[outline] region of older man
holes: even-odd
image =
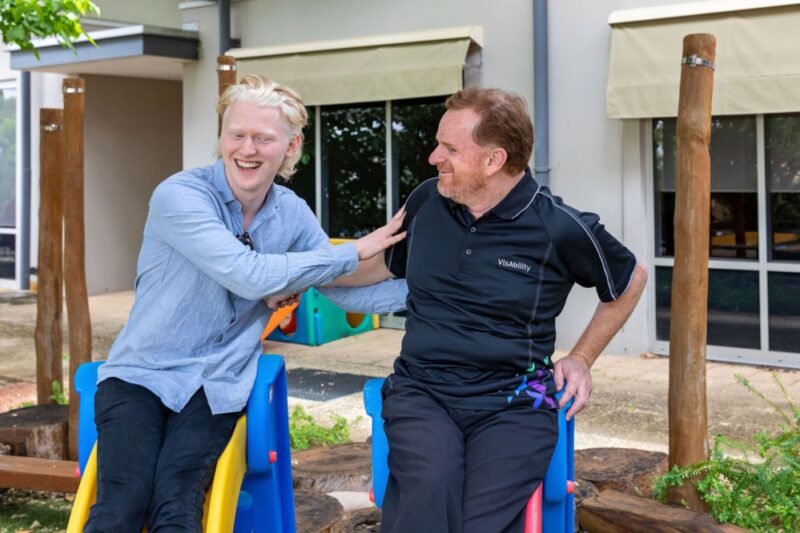
[[[438,169],[438,176],[423,183],[408,197],[404,225],[409,237],[388,251],[388,270],[408,282],[408,316],[401,354],[383,388],[383,413],[389,445],[390,476],[383,507],[383,532],[481,532],[522,531],[525,503],[545,474],[557,437],[556,392],[567,384],[560,404],[575,399],[568,418],[587,406],[591,389],[590,367],[633,310],[645,284],[646,274],[631,252],[606,232],[596,215],[576,211],[535,181],[527,167],[533,144],[533,130],[526,105],[520,97],[500,90],[472,88],[449,97],[437,134],[437,146],[428,161]],[[574,283],[596,288],[601,304],[570,354],[553,364],[555,322]]]
[[[289,190],[273,183],[276,176],[291,177],[300,156],[307,113],[299,96],[289,88],[257,76],[248,76],[225,92],[218,103],[224,122],[219,143],[220,158],[214,165],[180,172],[159,184],[151,199],[135,283],[136,299],[127,325],[116,340],[105,364],[100,368],[95,411],[98,434],[98,494],[84,532],[139,533],[146,524],[149,531],[200,531],[204,498],[217,459],[225,446],[253,387],[260,348],[259,335],[270,316],[262,298],[292,293],[355,272],[360,260],[367,260],[404,237],[395,234],[403,217],[401,213],[388,225],[351,244],[332,247],[307,204]],[[387,312],[406,297],[405,283],[389,281],[375,287],[332,290],[331,295],[343,306],[363,311]]]

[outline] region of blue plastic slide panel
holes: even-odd
[[[75,388],[79,398],[78,427],[78,447],[79,469],[82,474],[97,438],[97,433],[94,418],[94,399],[97,387],[98,370],[103,361],[85,363],[79,366],[75,375]]]
[[[259,360],[257,376],[247,409],[247,443],[248,471],[241,488],[253,498],[254,532],[272,532],[295,533],[295,521],[291,471],[291,461],[288,414],[288,402],[285,365],[282,357],[274,355],[262,355]]]
[[[376,506],[381,507],[385,492],[389,474],[388,463],[388,442],[383,427],[381,390],[385,380],[382,378],[369,380],[365,385],[364,392],[365,409],[372,420],[372,438],[371,442],[372,448],[373,492]]]

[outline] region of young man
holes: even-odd
[[[646,273],[631,253],[605,230],[595,214],[577,212],[536,182],[527,166],[533,146],[533,129],[526,105],[520,97],[495,89],[471,88],[450,96],[437,133],[437,146],[428,161],[438,169],[438,177],[424,182],[408,198],[403,226],[409,237],[388,251],[388,270],[408,283],[408,316],[401,354],[383,388],[383,414],[389,445],[389,480],[383,507],[382,531],[390,533],[491,533],[524,530],[524,505],[545,474],[557,438],[556,391],[566,386],[560,406],[575,397],[568,418],[587,406],[592,385],[589,368],[632,311],[645,285]],[[573,351],[553,365],[556,320],[574,283],[596,287],[601,303]]]
[[[273,306],[288,295],[356,271],[360,260],[368,260],[405,236],[397,233],[403,216],[353,243],[332,247],[306,203],[289,190],[273,183],[276,175],[291,176],[300,157],[307,114],[300,97],[290,89],[257,76],[248,76],[222,94],[218,106],[224,120],[219,145],[220,159],[212,166],[179,172],[158,186],[151,199],[135,284],[136,298],[127,326],[120,334],[99,374],[95,416],[98,432],[98,495],[85,528],[85,532],[140,532],[145,524],[149,531],[200,531],[204,500],[216,461],[229,439],[254,383],[261,333],[270,315],[262,299],[273,296]],[[360,311],[386,312],[393,308],[389,303],[405,300],[405,283],[388,281],[379,286],[384,299],[375,299],[375,287],[329,291],[338,304]]]

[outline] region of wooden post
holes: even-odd
[[[710,161],[709,150],[711,109],[716,40],[710,34],[692,34],[684,38],[677,126],[676,205],[674,216],[675,240],[675,257],[673,274],[670,341],[669,422],[669,466],[693,464],[708,459],[708,445],[706,386],[706,359],[710,194]],[[690,482],[681,487],[671,490],[668,496],[670,503],[685,501],[691,510],[702,511],[705,507]]]
[[[62,353],[62,295],[63,281],[62,256],[63,178],[63,114],[61,110],[42,108],[40,112],[40,195],[39,224],[37,319],[35,331],[37,387],[37,400],[39,405],[53,403],[52,386],[55,381],[63,387]]]
[[[64,145],[65,149],[64,214],[65,254],[64,267],[68,323],[70,362],[69,459],[77,459],[78,400],[74,386],[75,371],[80,364],[91,361],[91,328],[85,270],[84,191],[84,99],[85,83],[83,79],[70,78],[63,80],[64,106]]]
[[[217,57],[218,66],[217,64],[219,95],[221,96],[229,86],[234,84],[237,82],[236,59],[231,56],[221,55]],[[218,117],[218,138],[221,133],[222,123],[222,117],[221,113]]]

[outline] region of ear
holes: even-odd
[[[489,155],[486,161],[486,169],[488,174],[492,175],[502,170],[508,159],[508,155],[505,149],[500,147],[495,147],[490,150]]]
[[[295,135],[290,141],[286,152],[286,156],[290,156],[296,152],[300,149],[302,145],[301,138],[299,135]]]

